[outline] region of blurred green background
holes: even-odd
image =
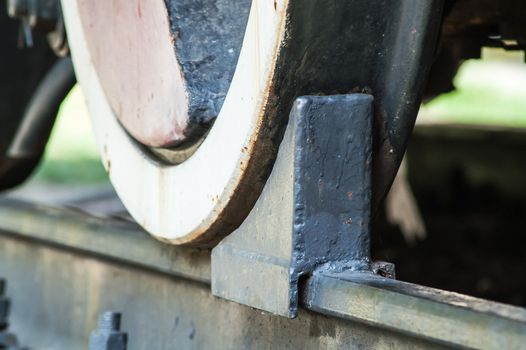
[[[447,122],[497,125],[511,127],[526,127],[526,66],[523,52],[506,52],[501,49],[483,49],[483,60],[468,60],[461,66],[454,80],[456,90],[442,95],[424,105],[418,118],[425,122]]]
[[[38,182],[68,184],[83,184],[90,185],[101,184],[109,181],[99,156],[95,139],[81,89],[76,85],[62,105],[54,127],[42,162],[34,175],[33,180]]]
[[[469,60],[462,65],[454,81],[455,91],[442,95],[423,106],[419,116],[419,122],[485,124],[512,127],[526,127],[526,69],[523,52],[506,53],[502,50],[492,49],[484,49],[483,60]],[[62,106],[43,160],[32,180],[41,183],[98,185],[108,183],[108,178],[100,160],[81,90],[75,86]]]

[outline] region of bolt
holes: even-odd
[[[119,331],[120,329],[121,318],[121,314],[117,312],[110,311],[106,311],[100,316],[99,323],[99,329],[101,330],[112,331]]]
[[[120,331],[121,313],[110,311],[105,311],[100,315],[97,329],[92,332],[89,339],[89,350],[125,350],[127,343],[127,334]]]

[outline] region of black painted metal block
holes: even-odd
[[[215,295],[284,316],[295,317],[297,313],[298,297],[298,285],[300,277],[314,272],[319,269],[335,271],[354,270],[370,270],[369,225],[371,201],[372,143],[373,97],[365,94],[327,96],[306,96],[297,99],[291,112],[288,126],[271,175],[258,202],[240,228],[220,243],[212,252],[212,290]]]

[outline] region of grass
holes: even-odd
[[[469,60],[461,67],[454,81],[457,90],[442,95],[423,106],[419,119],[429,121],[468,123],[501,125],[515,127],[526,127],[526,66],[522,57],[493,50],[485,50],[485,60]],[[101,163],[81,91],[77,86],[72,91],[62,106],[42,163],[35,175],[34,179],[39,182],[70,184],[97,184],[109,181]]]

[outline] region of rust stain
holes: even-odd
[[[108,175],[110,175],[111,169],[111,162],[109,158],[107,145],[105,144],[103,147],[102,157],[103,163],[103,165]]]
[[[346,193],[348,194],[347,195],[348,199],[352,199],[353,194],[354,193],[350,191]]]
[[[219,203],[219,199],[220,199],[218,195],[216,195],[212,197],[212,202],[215,204]]]
[[[110,175],[111,171],[111,162],[108,158],[105,163],[105,168],[108,175]]]

